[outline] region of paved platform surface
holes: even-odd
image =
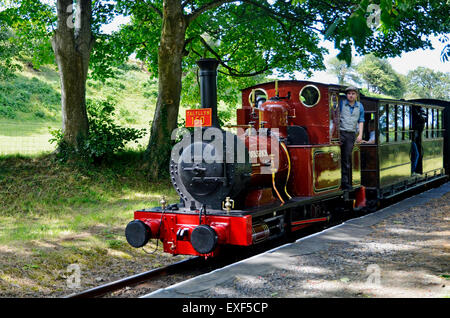
[[[450,182],[407,199],[371,214],[347,221],[337,226],[309,236],[245,260],[160,290],[155,291],[145,296],[149,298],[274,297],[450,297],[448,278],[449,274],[449,237],[448,226],[450,222],[448,205],[445,209],[438,208],[444,203],[436,201],[450,193]],[[430,268],[431,272],[424,272],[424,268]],[[427,207],[434,202],[435,207]],[[433,249],[433,255],[427,255]],[[431,245],[423,245],[428,241]]]

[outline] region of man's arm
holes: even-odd
[[[364,108],[361,102],[360,105],[360,117],[358,121],[359,127],[359,133],[356,139],[357,144],[362,142],[363,131],[364,125]]]
[[[361,143],[362,142],[362,138],[363,132],[364,122],[359,122],[359,133],[356,139],[357,144],[358,143]]]

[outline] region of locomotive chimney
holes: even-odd
[[[217,69],[219,62],[215,59],[211,58],[207,58],[196,61],[200,71],[199,73],[200,77],[200,83],[201,105],[202,108],[212,108],[212,127],[220,128],[217,113]]]

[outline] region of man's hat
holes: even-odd
[[[360,90],[356,87],[354,86],[350,86],[345,89],[345,93],[350,92],[348,91],[353,91],[357,92]]]

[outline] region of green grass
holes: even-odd
[[[36,155],[47,152],[51,152],[56,148],[48,140],[52,137],[49,131],[49,126],[53,129],[58,128],[58,124],[52,121],[38,120],[32,122],[30,121],[23,121],[15,119],[0,119],[0,155],[22,154],[25,155]]]
[[[153,182],[148,179],[146,168],[142,166],[142,153],[127,152],[116,156],[113,162],[97,166],[83,166],[73,163],[62,164],[55,161],[52,155],[28,157],[16,155],[4,156],[0,157],[0,234],[0,244],[8,244],[14,241],[24,242],[34,240],[58,238],[61,236],[99,229],[123,228],[133,217],[134,210],[157,205],[162,195],[176,201],[178,196],[169,181]]]
[[[133,219],[133,212],[139,209],[157,206],[162,194],[172,203],[178,200],[176,193],[169,181],[154,182],[147,177],[147,167],[142,165],[142,152],[126,152],[115,156],[113,160],[100,166],[86,166],[75,163],[60,164],[50,155],[30,156],[16,155],[0,156],[0,265],[0,296],[22,296],[67,294],[73,292],[67,289],[65,272],[68,265],[75,263],[82,266],[83,274],[83,289],[98,284],[95,280],[96,273],[108,271],[111,265],[118,271],[111,273],[116,279],[172,261],[172,257],[162,254],[161,245],[154,255],[147,254],[141,249],[135,249],[128,245],[124,236],[124,230],[127,223]],[[147,250],[154,250],[157,241],[153,240],[147,246]]]
[[[51,155],[30,157],[22,156],[6,156],[0,157],[0,190],[3,194],[0,198],[2,209],[1,215],[58,215],[68,213],[73,209],[83,207],[87,212],[91,208],[95,208],[100,204],[104,206],[132,206],[134,202],[145,203],[157,202],[160,195],[167,191],[172,191],[170,183],[151,182],[146,174],[147,169],[142,166],[142,153],[127,152],[116,156],[110,163],[106,163],[100,166],[85,166],[73,163],[63,164],[56,163]],[[109,215],[105,212],[105,217]]]

